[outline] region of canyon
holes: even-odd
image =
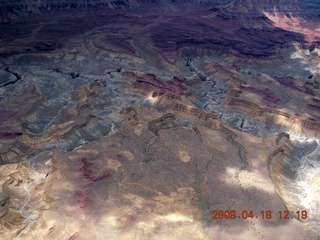
[[[320,235],[320,157],[320,72],[319,68],[320,38],[320,4],[313,0],[277,0],[151,1],[143,0],[104,1],[21,0],[0,2],[0,239],[151,239],[158,240],[195,239],[318,239]],[[215,218],[215,211],[224,213]]]

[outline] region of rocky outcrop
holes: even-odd
[[[171,93],[171,95],[182,95],[186,93],[188,89],[186,85],[186,79],[182,78],[175,77],[169,80],[163,80],[151,74],[147,74],[145,75],[140,77],[135,81],[133,82],[132,86],[133,88],[142,90],[146,92],[150,92],[154,90],[158,92],[160,94],[161,91]]]
[[[318,146],[315,142],[311,142],[300,145],[301,144],[291,142],[289,135],[281,133],[276,139],[278,149],[271,153],[268,160],[269,173],[275,184],[278,193],[284,201],[292,215],[300,221],[304,222],[310,227],[318,231],[319,227],[318,222],[318,218],[319,214],[313,209],[318,203],[317,198],[313,197],[313,194],[317,194],[317,190],[314,186],[314,184],[318,184],[309,176],[312,175],[317,174],[312,165],[307,161],[305,156],[316,149]],[[307,197],[306,191],[309,191],[302,187],[308,185],[310,190]],[[307,217],[301,217],[301,213],[303,210]]]
[[[206,65],[206,71],[210,74],[211,74],[229,84],[230,84],[235,87],[238,87],[242,85],[246,85],[246,81],[242,79],[237,78],[232,72],[221,65],[217,63],[213,62]]]
[[[229,101],[228,106],[234,108],[240,109],[249,113],[256,118],[260,119],[265,121],[268,117],[272,117],[274,123],[296,131],[300,131],[307,134],[311,134],[313,136],[319,136],[320,132],[320,123],[309,120],[305,120],[298,116],[293,116],[288,113],[276,110],[261,108],[255,104],[251,102],[240,99],[234,98]]]
[[[251,102],[244,100],[236,98],[232,98],[228,103],[228,106],[243,110],[243,111],[247,111],[251,113],[253,116],[257,116],[260,115],[261,111],[260,107],[257,105]]]
[[[172,106],[171,110],[175,112],[180,115],[190,118],[202,121],[210,125],[214,129],[219,127],[220,121],[216,115],[214,114],[209,113],[200,109],[190,107],[183,104],[182,104],[177,103]]]

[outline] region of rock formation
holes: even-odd
[[[319,213],[319,168],[320,107],[319,90],[319,4],[314,1],[254,1],[248,0],[178,1],[62,1],[58,0],[38,1],[21,0],[0,2],[0,187],[0,239],[255,239],[287,239],[318,239],[320,234]]]

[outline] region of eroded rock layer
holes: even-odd
[[[320,118],[319,73],[319,4],[312,1],[221,1],[210,2],[179,1],[168,3],[161,1],[71,1],[5,2],[0,4],[0,56],[0,215],[0,239],[191,239],[318,239],[320,234],[319,195],[320,168],[319,159]]]

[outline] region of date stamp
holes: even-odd
[[[258,213],[253,211],[254,210],[242,210],[241,212],[234,210],[213,210],[212,213],[212,219],[265,219],[274,219],[272,218],[276,217],[279,219],[283,219],[287,220],[295,218],[299,220],[304,220],[308,218],[308,214],[306,210],[299,210],[295,212],[287,210],[281,210],[277,212],[274,212],[270,210],[263,210]]]

